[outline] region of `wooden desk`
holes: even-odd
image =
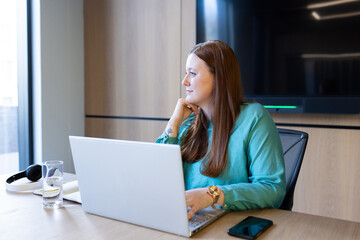
[[[60,209],[48,210],[42,208],[41,197],[30,194],[7,192],[5,189],[5,180],[10,175],[1,175],[0,180],[0,239],[12,240],[33,239],[139,239],[187,239],[175,235],[97,216],[85,213],[82,209],[80,204],[64,201],[64,207]],[[273,220],[274,225],[258,239],[360,239],[360,223],[322,217],[274,209],[258,210],[230,212],[194,236],[193,239],[239,239],[227,235],[226,230],[245,218],[251,215]],[[76,176],[69,174],[65,174],[64,178],[66,182],[73,180]]]

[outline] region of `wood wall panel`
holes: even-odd
[[[91,118],[87,117],[85,121],[86,130],[85,135],[89,137],[95,137],[115,139],[129,140],[136,141],[155,142],[158,137],[162,134],[166,126],[167,122],[165,121],[136,120],[119,119]]]
[[[276,123],[289,123],[299,124],[322,125],[327,125],[348,126],[355,126],[360,127],[360,114],[297,114],[275,113],[271,114]]]
[[[185,75],[186,61],[189,53],[196,43],[196,25],[194,24],[196,20],[196,8],[195,1],[193,0],[181,0],[182,7],[181,16],[181,69],[180,69],[183,78]],[[186,94],[185,87],[181,86],[181,97],[185,98]]]
[[[360,130],[354,130],[333,129],[319,128],[299,128],[283,127],[285,128],[294,129],[307,132],[309,135],[309,140],[301,169],[295,190],[293,211],[294,211],[348,220],[360,222],[360,185],[357,183],[360,178]]]
[[[180,93],[181,72],[180,74],[181,30],[181,1],[177,0],[84,0],[85,46],[85,111],[87,115],[101,115],[122,116],[167,118],[171,115]]]
[[[360,176],[360,130],[337,129],[322,127],[316,127],[317,125],[360,127],[360,115],[330,114],[289,114],[271,113],[275,123],[313,125],[314,127],[292,127],[280,126],[284,128],[297,129],[309,133],[309,140],[303,163],[295,191],[293,212],[294,211],[348,220],[360,222],[360,185],[357,183]]]

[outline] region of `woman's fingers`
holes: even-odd
[[[184,99],[180,99],[182,106],[183,106],[188,109],[189,109],[193,112],[194,112],[195,115],[197,115],[199,110],[198,111],[198,106],[190,103],[188,102]]]
[[[193,215],[199,210],[196,206],[196,202],[194,200],[196,199],[193,199],[191,194],[188,192],[186,192],[186,199],[187,207],[190,207],[190,210],[188,212],[188,219],[192,218]]]
[[[189,117],[192,112],[194,112],[194,114],[198,114],[198,108],[197,106],[186,101],[185,99],[181,98],[178,101],[178,102],[172,117],[174,119],[181,124],[187,117]]]
[[[199,210],[194,207],[191,207],[191,208],[188,213],[187,217],[189,218],[187,219],[191,219],[193,216],[193,215]]]
[[[187,206],[191,208],[189,212],[188,213],[188,219],[189,219],[199,210],[207,207],[211,205],[212,201],[211,197],[207,194],[207,188],[201,188],[197,189],[194,189],[186,191],[186,194],[185,192]]]
[[[186,106],[188,108],[192,110],[192,113],[193,111],[195,115],[197,115],[199,111],[198,108],[199,107],[193,104],[188,103]]]

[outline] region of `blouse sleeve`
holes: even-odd
[[[176,137],[170,137],[166,134],[165,130],[160,137],[156,140],[156,143],[171,144],[177,144],[179,143],[179,139]]]
[[[269,113],[264,109],[263,113],[254,119],[249,132],[245,141],[247,144],[244,149],[247,156],[248,178],[248,183],[240,183],[229,185],[220,186],[224,193],[225,197],[223,208],[226,209],[241,210],[259,208],[278,208],[281,204],[286,192],[284,158],[281,144],[277,129]]]

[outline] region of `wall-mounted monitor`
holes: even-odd
[[[322,1],[256,0],[197,0],[196,16],[196,41],[201,42],[217,39],[225,42],[231,46],[236,54],[240,65],[242,82],[247,100],[257,101],[268,107],[270,111],[281,112],[314,113],[349,113],[356,114],[360,113],[360,1],[343,0],[335,1]]]

